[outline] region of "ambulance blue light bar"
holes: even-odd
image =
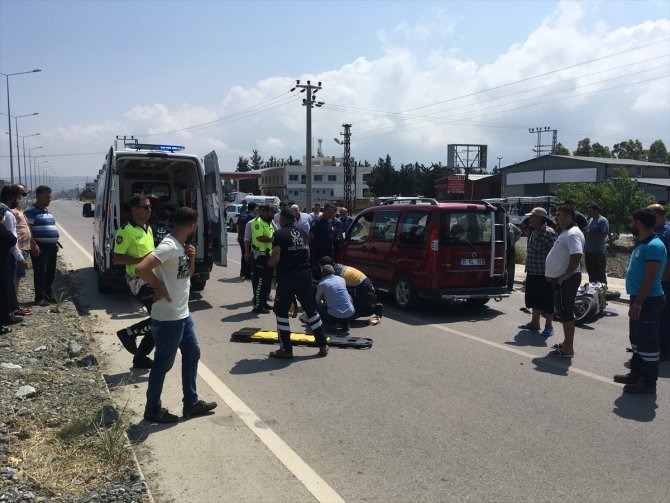
[[[155,150],[173,152],[181,151],[186,148],[183,146],[172,145],[152,144],[135,143],[131,143],[126,145],[127,148],[139,150]]]

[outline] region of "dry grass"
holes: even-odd
[[[106,474],[118,475],[120,469],[129,463],[132,457],[126,434],[127,423],[122,412],[120,419],[108,429],[96,424],[89,418],[83,417],[77,418],[59,429],[46,428],[37,421],[16,417],[15,428],[30,432],[30,437],[20,441],[11,451],[18,453],[14,458],[15,466],[23,470],[23,474],[54,496],[83,494],[96,479]]]

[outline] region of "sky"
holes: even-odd
[[[38,114],[17,119],[20,152],[28,148],[52,177],[95,177],[116,135],[134,135],[143,142],[185,145],[188,152],[202,156],[215,149],[222,171],[234,171],[239,157],[257,150],[263,158],[303,158],[306,147],[306,111],[299,91],[290,92],[297,79],[323,83],[316,97],[326,104],[312,110],[312,142],[323,139],[323,154],[342,156],[342,147],[335,143],[345,122],[351,124],[351,156],[372,163],[389,153],[397,169],[403,163],[447,163],[447,144],[488,144],[488,168],[513,164],[533,157],[537,136],[528,130],[535,127],[558,129],[558,141],[573,151],[584,136],[608,146],[630,138],[639,139],[646,148],[658,138],[670,148],[670,1],[326,1],[62,1],[0,0],[0,72],[6,74],[41,69],[39,73],[9,76],[11,116]],[[0,137],[0,178],[10,179],[8,134]],[[7,79],[0,74],[0,131],[7,132]],[[551,143],[550,134],[544,134],[542,144]],[[15,182],[19,169],[14,159]]]

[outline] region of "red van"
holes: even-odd
[[[472,304],[483,305],[492,298],[498,300],[508,296],[506,263],[507,229],[505,211],[484,201],[457,201],[442,203],[426,198],[397,198],[382,205],[365,209],[357,216],[339,247],[338,260],[344,264],[349,264],[363,271],[378,289],[392,292],[397,305],[405,310],[417,307],[420,297],[447,300],[465,300]]]

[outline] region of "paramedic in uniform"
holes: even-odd
[[[269,313],[270,307],[267,302],[271,287],[273,268],[267,265],[271,254],[274,229],[272,222],[273,213],[270,205],[264,205],[261,209],[260,215],[251,222],[251,251],[253,258],[253,274],[252,283],[254,295],[253,313]]]
[[[113,260],[114,265],[124,265],[127,280],[132,292],[150,314],[155,290],[149,285],[142,282],[136,276],[136,266],[146,256],[155,249],[152,229],[148,222],[151,212],[150,200],[145,196],[137,194],[129,202],[132,217],[116,232]],[[151,318],[149,317],[129,327],[118,331],[117,335],[126,350],[134,355],[133,366],[137,368],[151,368],[152,361],[148,356],[154,348],[154,340],[151,333]],[[142,336],[139,346],[135,343],[138,336]]]
[[[305,311],[307,320],[314,334],[315,340],[319,348],[317,356],[324,357],[329,353],[323,325],[317,310],[312,288],[312,278],[307,235],[304,231],[294,225],[295,218],[291,210],[283,209],[280,216],[280,230],[274,234],[272,254],[267,264],[270,268],[277,266],[277,287],[274,308],[276,316],[280,348],[270,353],[269,357],[289,359],[293,358],[290,325],[288,315],[289,308],[296,296]]]

